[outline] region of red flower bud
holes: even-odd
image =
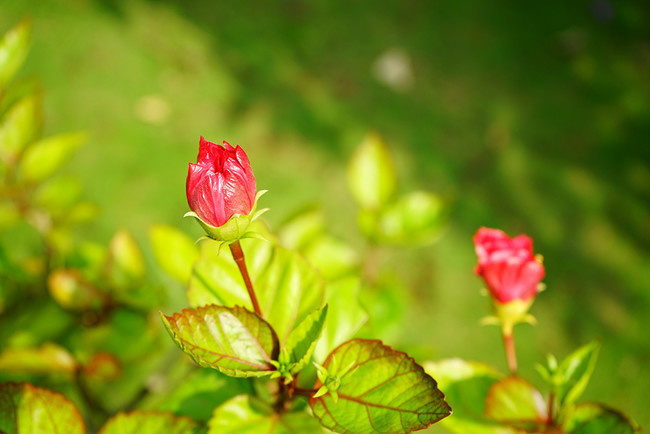
[[[475,248],[478,259],[478,264],[475,269],[475,273],[483,278],[493,298],[500,303],[507,303],[514,300],[528,301],[537,294],[539,283],[545,274],[543,265],[535,258],[532,248],[532,240],[524,235],[519,235],[512,239],[506,234],[500,230],[483,227],[479,229],[474,238]]]
[[[224,140],[224,146],[218,145],[205,140],[201,136],[197,164],[190,163],[186,184],[186,191],[189,207],[203,222],[215,227],[223,226],[234,214],[248,215],[254,207],[256,196],[256,181],[246,154],[239,145],[234,148]]]

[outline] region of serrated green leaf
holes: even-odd
[[[445,209],[442,201],[438,196],[422,191],[416,191],[401,197],[395,202],[391,204],[381,213],[377,227],[376,239],[384,243],[403,245],[423,245],[435,241],[444,227],[445,220]]]
[[[328,282],[326,286],[326,302],[329,307],[328,318],[323,330],[321,339],[319,339],[314,353],[316,360],[323,360],[338,346],[355,335],[368,320],[368,315],[361,305],[359,298],[361,290],[361,278],[357,276],[351,276],[332,282]]]
[[[322,432],[320,425],[313,416],[305,412],[294,412],[274,413],[270,407],[259,399],[246,395],[241,395],[233,398],[215,409],[213,416],[209,423],[209,429],[208,434],[256,434],[260,433],[273,434],[316,433]]]
[[[310,398],[310,405],[314,414],[324,426],[332,430],[345,433],[384,432],[405,433],[424,428],[451,414],[451,410],[434,380],[413,359],[403,352],[396,351],[376,340],[364,340],[356,339],[344,343],[331,353],[323,365],[330,377],[337,377],[340,382],[339,388],[328,386],[330,390],[336,390],[339,403],[335,403],[331,393],[319,398]],[[318,381],[314,388],[319,388],[322,382]]]
[[[0,41],[0,92],[4,89],[11,79],[19,69],[23,63],[28,53],[31,34],[31,26],[29,20],[24,20],[7,32]]]
[[[32,144],[26,150],[21,160],[19,168],[24,181],[31,183],[40,182],[57,171],[70,157],[77,148],[82,145],[86,138],[85,134],[79,133],[68,133],[44,139]]]
[[[324,307],[311,313],[291,331],[284,346],[281,351],[279,361],[286,364],[292,364],[291,373],[295,373],[300,372],[309,361],[315,348],[324,325],[328,309],[326,304]]]
[[[42,121],[42,110],[40,94],[34,93],[22,98],[11,106],[0,121],[0,158],[8,164],[13,164],[26,146],[30,144],[40,133]]]
[[[199,257],[199,251],[191,238],[181,231],[173,227],[160,224],[152,226],[149,234],[155,257],[157,262],[164,271],[172,277],[183,283],[185,283],[189,281],[193,266]]]
[[[586,403],[573,407],[568,413],[563,422],[563,432],[570,434],[631,434],[640,433],[641,429],[637,424],[622,413],[617,410],[595,403]]]
[[[73,373],[79,364],[67,350],[53,343],[46,343],[39,347],[29,347],[5,348],[0,355],[0,371],[11,372],[37,374],[66,373]]]
[[[127,413],[121,412],[109,419],[98,433],[101,434],[187,434],[195,432],[196,424],[190,417],[176,416],[172,413],[153,411],[143,411],[137,410]]]
[[[61,394],[45,389],[35,387],[27,383],[5,383],[0,386],[0,432],[7,433],[33,434],[50,433],[82,434],[86,432],[84,422],[76,406]]]
[[[375,133],[368,133],[351,158],[348,167],[348,186],[353,197],[361,208],[373,210],[381,209],[394,193],[396,186],[396,173],[394,165],[386,145],[380,136]]]
[[[322,305],[324,286],[319,273],[302,257],[294,252],[268,242],[255,239],[240,240],[247,266],[264,318],[272,324],[278,335],[280,342],[284,344],[291,330],[310,313]],[[218,243],[205,242],[202,247],[201,256],[193,270],[188,291],[188,299],[193,307],[209,304],[230,305],[242,305],[252,310],[251,303],[242,277],[228,249],[218,251],[214,246]]]
[[[453,417],[447,418],[441,421],[441,425],[446,429],[452,432],[462,434],[468,433],[479,434],[515,434],[514,429],[503,426],[484,417],[486,397],[491,386],[504,376],[490,366],[483,363],[456,359],[447,359],[435,362],[425,362],[423,366],[426,372],[437,380],[439,388],[444,391],[446,400],[453,409]]]
[[[545,424],[546,420],[546,405],[544,400],[540,393],[529,383],[521,378],[514,376],[510,376],[503,379],[493,384],[490,388],[486,400],[485,416],[490,419],[497,421],[504,424],[524,429],[533,429],[537,426]]]
[[[239,306],[231,307],[209,305],[195,309],[186,309],[169,317],[161,314],[165,326],[179,347],[194,359],[199,365],[216,369],[227,375],[237,377],[256,377],[270,375],[275,368],[269,363],[278,356],[278,339],[270,324],[251,312]]]
[[[561,405],[569,405],[575,402],[579,396],[583,393],[588,383],[595,366],[600,346],[599,341],[594,341],[579,348],[564,359],[553,376],[553,381],[558,387],[557,397],[558,401]]]

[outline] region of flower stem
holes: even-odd
[[[250,279],[246,266],[244,254],[240,244],[238,240],[229,245],[231,252],[236,263],[239,269],[244,281],[255,312],[259,317],[263,317]]]
[[[511,374],[515,375],[517,371],[517,362],[515,349],[514,336],[512,328],[509,328],[509,330],[503,329],[503,337],[506,354],[507,361],[509,370]]]
[[[548,402],[547,417],[547,426],[552,426],[554,423],[554,408],[555,404],[554,401],[555,395],[552,391],[549,396]]]

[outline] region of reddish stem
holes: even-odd
[[[549,396],[548,402],[547,419],[547,426],[552,426],[554,423],[554,399],[555,395],[552,391]]]
[[[262,315],[247,269],[244,254],[240,244],[238,240],[229,245],[231,252],[236,263],[239,269],[244,281],[255,312],[260,318]]]
[[[509,333],[504,330],[503,337],[506,354],[508,366],[511,374],[515,375],[517,371],[517,362],[515,349],[514,336],[512,329]]]

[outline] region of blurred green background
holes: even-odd
[[[407,322],[387,343],[410,352],[420,360],[454,357],[487,361],[505,370],[498,330],[477,325],[488,304],[478,293],[482,283],[471,273],[475,262],[472,237],[479,226],[499,227],[511,234],[525,232],[535,239],[535,250],[545,256],[547,288],[532,306],[540,324],[516,329],[522,374],[542,383],[532,367],[550,352],[562,357],[577,346],[599,337],[604,345],[585,399],[601,401],[625,410],[643,426],[648,426],[650,342],[647,321],[650,316],[650,3],[637,1],[507,2],[406,0],[377,2],[314,1],[250,2],[107,0],[4,0],[0,5],[0,27],[4,32],[25,16],[32,16],[34,36],[31,51],[21,75],[39,75],[44,87],[46,135],[77,130],[88,131],[90,140],[65,171],[83,179],[86,196],[102,206],[101,218],[80,235],[106,244],[116,228],[128,228],[145,245],[151,223],[171,223],[198,238],[199,226],[181,217],[187,209],[184,190],[187,163],[195,159],[200,134],[212,141],[228,140],[247,149],[260,187],[270,190],[261,203],[273,209],[265,217],[274,228],[307,203],[323,206],[334,233],[363,246],[355,227],[355,208],[345,186],[345,163],[368,129],[381,132],[397,162],[402,192],[421,188],[440,193],[452,203],[450,227],[436,245],[418,249],[398,249],[381,257],[381,266],[397,270],[406,278]]]

